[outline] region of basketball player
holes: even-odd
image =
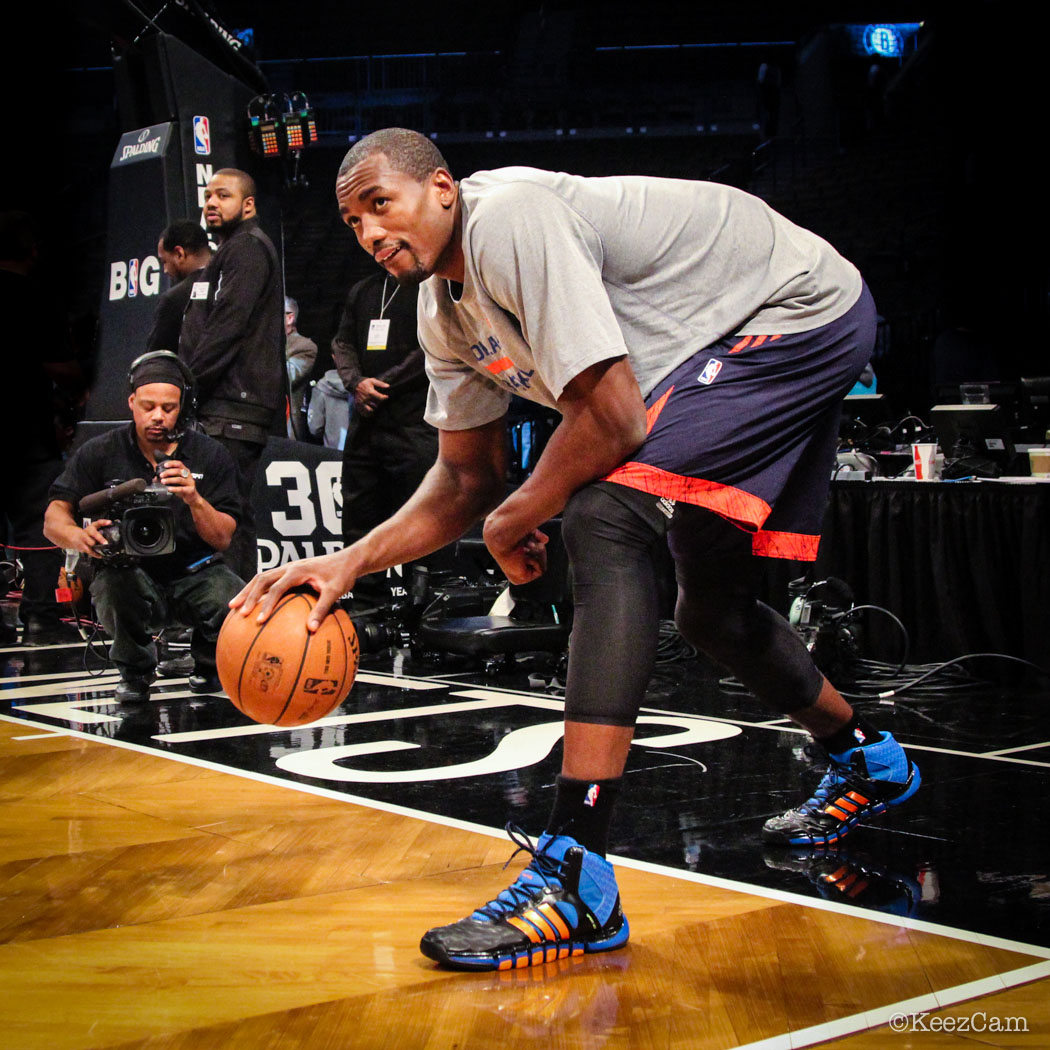
[[[590,179],[526,168],[481,172],[457,184],[430,140],[413,132],[388,128],[358,142],[345,157],[335,187],[341,215],[366,250],[396,279],[420,283],[418,320],[431,384],[427,419],[440,430],[440,457],[408,504],[361,540],[333,555],[286,565],[256,577],[231,604],[264,619],[287,589],[306,582],[320,592],[314,623],[360,575],[415,558],[450,542],[484,515],[484,541],[512,583],[527,583],[544,571],[544,522],[559,513],[574,580],[575,613],[566,690],[563,766],[547,831],[537,842],[514,838],[534,858],[514,884],[468,917],[423,936],[423,954],[455,969],[493,969],[542,962],[566,952],[616,949],[629,938],[613,870],[604,856],[613,806],[656,651],[658,611],[652,554],[666,538],[676,564],[679,592],[675,619],[683,636],[725,665],[763,701],[807,729],[828,753],[828,770],[812,799],[764,825],[765,838],[787,844],[834,844],[858,822],[912,796],[920,775],[893,737],[864,722],[818,671],[801,639],[783,618],[757,601],[757,557],[814,558],[836,442],[840,404],[871,354],[875,309],[858,271],[821,239],[789,222],[751,195],[717,184],[646,178]],[[504,414],[512,392],[554,408],[563,416],[530,478],[504,500]]]

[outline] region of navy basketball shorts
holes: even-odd
[[[673,501],[708,509],[750,534],[753,555],[811,561],[816,558],[838,438],[843,401],[869,359],[874,345],[876,315],[873,301],[865,285],[856,304],[838,320],[804,333],[730,336],[696,353],[661,381],[647,398],[647,439],[635,456],[603,479]]]

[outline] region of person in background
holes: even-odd
[[[159,299],[152,329],[146,341],[146,351],[163,350],[177,351],[184,313],[189,303],[196,281],[195,276],[207,266],[212,256],[211,245],[204,230],[199,223],[188,219],[180,219],[168,225],[158,239],[158,255],[164,271],[175,283]]]
[[[101,622],[113,641],[109,652],[121,678],[114,695],[119,702],[146,700],[157,669],[158,653],[154,638],[173,616],[192,626],[190,649],[194,662],[188,685],[193,692],[210,693],[220,689],[216,671],[216,641],[227,612],[226,604],[244,582],[223,563],[222,552],[228,549],[242,508],[231,456],[220,443],[187,426],[182,411],[190,381],[173,352],[149,352],[133,362],[128,376],[130,423],[89,439],[75,451],[50,489],[44,523],[44,534],[59,547],[89,556],[95,564],[90,590]],[[78,505],[86,497],[110,487],[115,479],[126,481],[138,478],[163,484],[171,494],[176,547],[169,553],[140,557],[121,552],[104,530],[114,523],[105,510],[84,527]]]
[[[438,433],[424,421],[428,384],[416,324],[417,287],[401,283],[382,271],[357,282],[349,291],[331,351],[344,386],[354,400],[344,451],[342,478],[342,527],[344,542],[351,544],[399,509],[414,492],[437,457]],[[390,593],[382,574],[359,579],[354,596],[388,600]]]
[[[343,450],[348,430],[351,410],[351,400],[336,369],[330,369],[313,385],[307,415],[308,429],[314,437],[320,436],[325,447]]]
[[[205,189],[204,219],[208,229],[221,244],[198,279],[183,318],[178,353],[197,379],[198,417],[203,431],[224,445],[235,461],[245,512],[226,557],[233,569],[248,579],[258,568],[256,532],[251,509],[251,491],[257,464],[270,434],[285,434],[288,386],[284,355],[283,284],[280,262],[272,241],[261,228],[257,215],[255,183],[248,172],[228,167],[214,172]]]
[[[284,312],[286,340],[285,355],[290,394],[290,407],[288,423],[288,436],[301,441],[309,441],[309,431],[305,416],[306,409],[305,396],[308,389],[312,370],[317,357],[318,349],[316,343],[300,333],[296,326],[299,309],[296,299],[286,296],[284,300]]]

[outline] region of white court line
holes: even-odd
[[[29,646],[18,644],[4,647],[0,647],[0,653],[15,653],[38,652],[60,649],[77,648],[82,648],[85,644],[83,640],[72,642]]]
[[[87,680],[95,681],[120,675],[115,669],[90,672],[82,670],[42,674],[0,676],[0,684],[11,682],[36,682],[62,680],[71,681]]]
[[[1028,745],[988,752],[981,753],[981,757],[993,757],[1009,755],[1017,752],[1033,750],[1050,747],[1050,741],[1042,741],[1044,742],[1030,744]]]
[[[120,680],[118,676],[95,679],[85,682],[72,682],[67,685],[57,686],[53,684],[40,684],[23,687],[5,688],[0,692],[0,699],[20,700],[38,697],[68,696],[72,694],[80,694],[98,692],[107,692],[112,693],[114,685]]]
[[[444,683],[434,680],[407,677],[398,675],[375,672],[359,672],[354,678],[355,683],[359,681],[366,684],[373,684],[386,685],[411,690],[435,690],[443,687]]]
[[[941,1008],[976,996],[1004,990],[1050,976],[1050,962],[1044,961],[978,981],[950,987],[919,998],[893,1003],[820,1025],[788,1033],[736,1048],[740,1050],[798,1050],[840,1035],[851,1034],[885,1025],[892,1015]],[[1050,949],[919,920],[867,911],[858,907],[791,893],[611,855],[609,859],[621,866],[802,907],[821,910],[973,944],[1023,953],[1050,961]],[[506,831],[315,786],[298,783],[270,775],[231,768],[218,763],[61,727],[56,732],[304,793],[418,819],[441,826],[452,827],[503,840]],[[0,720],[25,723],[1,713]]]

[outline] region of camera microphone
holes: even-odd
[[[135,478],[88,495],[81,499],[78,505],[80,513],[86,515],[92,515],[105,508],[111,503],[145,491],[148,482],[141,478]]]

